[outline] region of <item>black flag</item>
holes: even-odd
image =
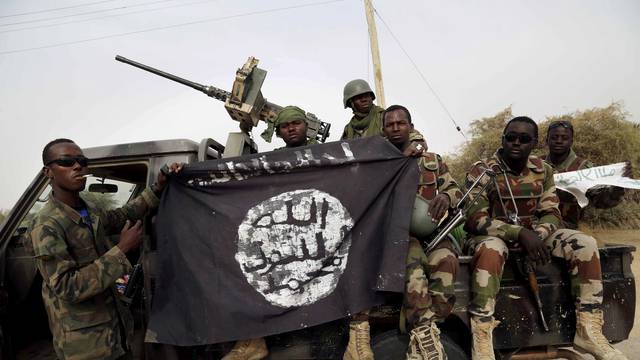
[[[295,330],[349,316],[381,303],[381,291],[403,292],[410,215],[417,187],[418,173],[415,158],[406,158],[387,141],[377,136],[363,139],[343,141],[192,164],[172,179],[162,199],[157,219],[158,275],[153,298],[147,341],[184,346],[207,344],[259,337]]]

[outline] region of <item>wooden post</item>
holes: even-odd
[[[378,105],[384,108],[386,107],[382,76],[378,42],[377,37],[377,33],[374,16],[373,7],[371,0],[364,0],[365,9],[371,48],[375,79],[376,97]]]

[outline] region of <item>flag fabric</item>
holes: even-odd
[[[563,190],[571,193],[578,201],[579,207],[584,207],[589,204],[589,200],[586,194],[588,190],[600,186],[614,186],[631,189],[640,189],[640,180],[624,177],[623,176],[626,164],[622,162],[601,166],[588,168],[576,171],[554,174],[554,181],[557,189]]]
[[[158,268],[146,341],[183,346],[189,346],[260,337],[300,329],[356,314],[382,302],[382,291],[402,292],[408,240],[408,228],[418,181],[418,171],[415,158],[406,158],[384,138],[376,137],[363,138],[190,164],[178,175],[172,176],[163,196],[156,220]]]

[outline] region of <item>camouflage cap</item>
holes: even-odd
[[[295,120],[301,120],[306,121],[306,115],[305,111],[300,108],[296,106],[286,106],[280,111],[274,121],[274,125],[276,129],[281,125]]]

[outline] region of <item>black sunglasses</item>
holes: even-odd
[[[82,167],[87,167],[89,162],[89,159],[84,156],[78,156],[76,157],[65,157],[49,161],[50,162],[46,163],[47,166],[54,163],[62,167],[72,167],[76,162]]]
[[[503,139],[506,141],[511,143],[516,141],[518,139],[521,144],[527,144],[531,143],[534,139],[531,135],[524,133],[519,134],[512,132],[508,132],[510,133],[503,134]]]

